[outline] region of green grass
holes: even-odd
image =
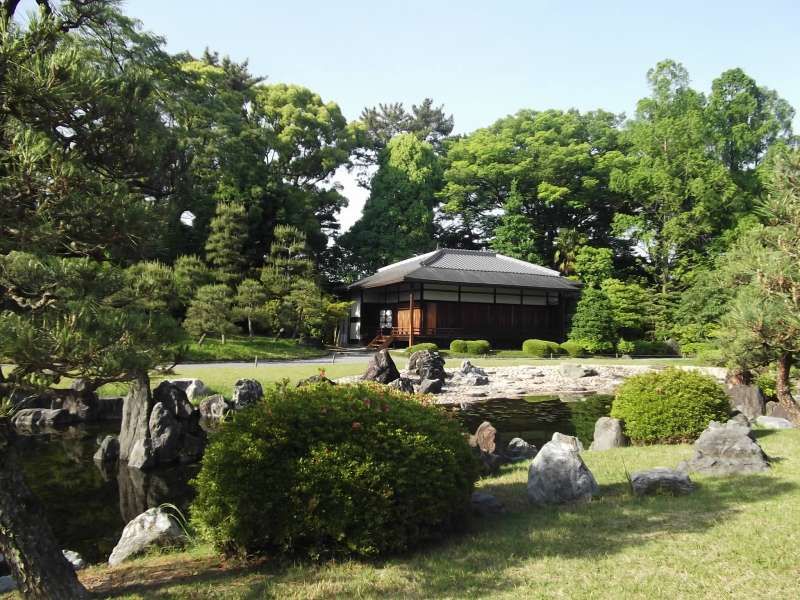
[[[506,466],[499,476],[479,481],[479,488],[495,494],[505,502],[509,513],[486,519],[477,519],[466,534],[410,555],[391,558],[381,562],[340,561],[318,565],[226,562],[203,546],[184,552],[143,558],[116,569],[92,567],[80,576],[101,597],[138,598],[349,598],[565,598],[796,598],[800,567],[797,558],[797,524],[800,520],[800,431],[759,432],[759,439],[767,453],[778,459],[769,474],[714,479],[695,477],[700,489],[691,496],[636,499],[629,492],[624,471],[673,465],[692,454],[689,446],[650,446],[584,453],[584,459],[600,483],[602,495],[587,505],[544,508],[529,507],[526,498],[527,465]]]
[[[187,354],[182,359],[187,362],[220,361],[246,361],[253,360],[257,357],[261,360],[287,360],[319,357],[326,354],[325,350],[305,346],[292,339],[263,337],[231,336],[226,339],[226,343],[222,344],[220,340],[215,338],[206,338],[202,344],[193,341],[188,344]]]

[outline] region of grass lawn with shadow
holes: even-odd
[[[132,598],[503,598],[788,598],[797,597],[800,562],[797,558],[800,516],[800,430],[757,433],[766,453],[778,459],[768,474],[721,478],[694,477],[700,488],[691,496],[635,498],[630,494],[625,473],[657,466],[673,466],[692,454],[689,445],[636,447],[582,454],[601,485],[601,495],[589,504],[542,508],[529,507],[526,499],[527,463],[504,467],[500,475],[480,480],[478,488],[497,495],[508,507],[507,513],[488,518],[476,518],[465,533],[409,555],[373,562],[349,561],[283,565],[263,560],[250,562],[225,561],[203,545],[187,551],[146,557],[117,568],[91,567],[79,576],[99,597]]]

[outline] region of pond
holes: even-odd
[[[18,436],[15,444],[29,485],[44,504],[49,523],[62,548],[78,551],[89,563],[106,562],[126,523],[147,509],[165,503],[174,503],[185,513],[194,493],[189,483],[199,469],[198,465],[177,467],[144,472],[122,465],[104,469],[92,460],[100,440],[108,433],[118,433],[119,422],[98,426],[74,426],[60,431]],[[556,431],[578,436],[587,448],[591,441],[595,420],[609,413],[611,397],[597,395],[566,403],[553,396],[543,396],[520,399],[495,399],[475,402],[455,411],[467,430],[472,433],[482,421],[489,420],[498,430],[498,446],[503,447],[512,437],[521,437],[540,448]]]

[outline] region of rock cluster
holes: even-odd
[[[527,487],[527,494],[530,502],[537,505],[570,503],[590,500],[600,490],[593,475],[580,457],[581,443],[577,438],[556,432],[549,443],[544,445],[533,460],[530,466]]]
[[[244,378],[236,381],[234,385],[232,401],[232,405],[235,410],[239,410],[245,408],[258,402],[264,397],[262,385],[258,381],[251,379]]]
[[[169,382],[185,392],[189,401],[193,403],[209,395],[211,391],[207,388],[202,380],[194,378],[169,379]]]
[[[690,461],[679,465],[679,470],[696,472],[713,476],[763,472],[769,468],[767,457],[756,441],[752,438],[750,428],[734,421],[729,421],[724,424],[712,421],[700,436],[694,444],[694,455]]]

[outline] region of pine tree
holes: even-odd
[[[191,334],[199,337],[200,344],[207,334],[218,334],[223,344],[226,340],[226,334],[235,332],[236,328],[232,321],[232,300],[230,296],[230,289],[224,285],[219,284],[203,286],[199,288],[187,311],[187,316],[182,326]]]
[[[509,256],[534,263],[543,263],[542,258],[538,251],[538,240],[532,221],[523,213],[523,200],[517,189],[517,182],[513,181],[507,200],[504,205],[504,214],[494,232],[494,238],[491,243],[491,247],[496,251]]]
[[[581,342],[588,351],[593,352],[611,351],[616,340],[616,333],[613,315],[613,308],[606,294],[601,289],[589,287],[584,290],[581,299],[578,303],[572,322],[569,339]]]
[[[247,235],[246,211],[243,205],[237,202],[221,202],[217,204],[216,213],[210,224],[210,232],[205,245],[206,259],[214,270],[217,281],[226,285],[232,285],[243,278],[243,272],[246,262],[243,252]]]

